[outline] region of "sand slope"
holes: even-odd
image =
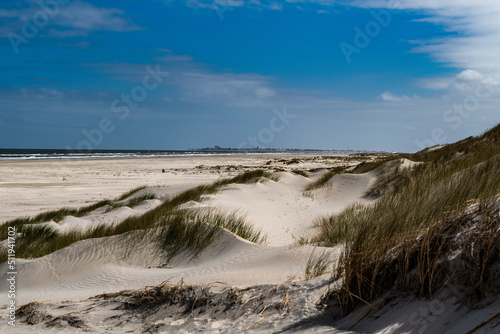
[[[88,297],[100,293],[136,288],[148,285],[156,285],[166,280],[175,283],[183,280],[189,284],[199,284],[220,281],[233,286],[244,286],[282,282],[294,277],[299,280],[304,277],[306,262],[315,248],[311,246],[297,246],[296,239],[314,231],[313,226],[314,218],[320,215],[336,212],[355,200],[364,201],[361,197],[364,190],[373,179],[372,175],[338,175],[326,187],[316,190],[319,195],[312,198],[303,195],[303,188],[311,179],[291,173],[280,173],[280,180],[261,183],[229,185],[220,193],[209,197],[202,205],[224,208],[229,211],[236,210],[247,213],[248,220],[268,236],[267,245],[253,244],[228,232],[216,244],[208,249],[198,258],[191,260],[187,254],[179,256],[166,266],[165,259],[160,255],[156,244],[138,233],[99,239],[85,240],[38,259],[18,261],[18,273],[19,303],[35,300],[57,300]],[[115,223],[157,205],[159,201],[149,201],[140,206],[141,210],[124,207],[100,215],[92,214],[82,218],[68,217],[59,224],[60,230],[84,229],[106,221]],[[339,249],[328,249],[334,259],[338,256]],[[7,283],[0,280],[0,291],[5,291]],[[0,272],[5,272],[5,268],[0,268]]]

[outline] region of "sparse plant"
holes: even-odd
[[[332,261],[330,252],[326,250],[320,253],[316,253],[316,247],[311,253],[309,257],[306,265],[305,274],[305,279],[310,280],[314,278],[325,274],[332,271],[328,269],[332,266]]]
[[[301,246],[303,245],[307,245],[312,243],[310,242],[312,242],[310,238],[306,236],[302,236],[297,239],[296,240],[296,244]]]
[[[312,191],[303,191],[302,194],[304,197],[311,198],[313,201],[314,199],[314,195]]]

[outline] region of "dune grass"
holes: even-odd
[[[305,279],[310,280],[314,278],[325,274],[332,271],[332,262],[331,255],[329,251],[324,251],[320,253],[316,253],[316,249],[314,249],[307,261],[305,272]]]
[[[194,201],[198,202],[202,201],[203,196],[217,193],[226,185],[234,183],[253,183],[262,181],[264,179],[268,179],[273,177],[272,174],[263,170],[255,170],[251,171],[247,171],[232,178],[223,179],[207,185],[201,185],[183,192],[164,202],[159,206],[152,210],[140,216],[134,217],[130,217],[117,226],[117,234],[132,230],[145,229],[152,227],[157,220],[171,213],[174,209],[180,205],[190,201]]]
[[[201,250],[216,239],[217,231],[221,228],[225,228],[234,233],[253,242],[264,242],[265,238],[245,222],[243,217],[236,214],[224,214],[219,210],[203,214],[177,209],[178,206],[190,201],[202,201],[204,195],[213,194],[219,191],[226,185],[234,183],[254,183],[273,176],[269,173],[261,170],[255,170],[240,174],[232,178],[223,179],[207,185],[202,185],[185,191],[165,201],[157,207],[139,216],[133,216],[114,226],[99,225],[87,231],[73,231],[66,233],[60,233],[45,226],[35,225],[45,219],[49,220],[57,217],[74,213],[71,209],[67,209],[51,212],[28,219],[21,219],[1,225],[7,232],[7,226],[16,226],[22,236],[16,239],[16,257],[21,258],[35,258],[46,255],[70,245],[75,242],[86,239],[106,237],[139,230],[154,233],[156,229],[161,228],[166,231],[165,240],[173,240],[174,246],[165,247],[168,255],[172,255],[172,250],[181,245],[197,250]],[[0,262],[4,262],[7,258],[5,252],[0,253]],[[198,239],[191,240],[194,234],[199,232]],[[94,203],[94,210],[101,207]],[[86,213],[89,207],[83,209]],[[193,220],[195,224],[188,224]],[[132,203],[136,201],[133,197]]]
[[[381,167],[388,162],[391,161],[404,158],[408,158],[410,156],[407,154],[392,154],[388,155],[385,155],[376,157],[373,161],[365,161],[359,164],[353,169],[352,173],[357,174],[361,174],[369,172]]]
[[[319,178],[314,181],[313,181],[306,185],[306,186],[303,191],[311,191],[325,186],[328,181],[334,176],[340,174],[341,174],[345,171],[346,167],[335,167],[331,169],[330,169],[319,177]]]
[[[112,231],[112,227],[102,225],[98,225],[86,231],[78,231],[78,230],[62,233],[52,230],[47,230],[46,228],[42,228],[38,225],[24,225],[20,231],[22,235],[16,239],[16,257],[19,258],[30,259],[40,257],[49,254],[66,247],[76,242],[83,240],[102,237],[110,235],[110,231]],[[0,254],[0,262],[6,261],[4,254]],[[25,234],[26,230],[23,230],[25,226],[29,226],[29,235]],[[37,232],[43,232],[40,234]]]
[[[158,225],[162,227],[159,236],[160,242],[169,259],[173,258],[178,252],[184,249],[189,250],[192,257],[198,256],[206,247],[217,242],[221,235],[222,229],[226,229],[231,232],[245,239],[255,243],[265,243],[266,237],[262,235],[261,231],[256,230],[244,220],[246,216],[235,213],[226,213],[220,209],[183,209],[181,210],[176,210],[171,214],[163,218],[159,221]]]
[[[24,225],[37,224],[50,221],[59,222],[68,216],[81,217],[86,215],[100,208],[109,206],[108,212],[114,209],[125,206],[132,207],[146,200],[155,199],[157,195],[151,194],[146,194],[134,197],[127,201],[123,201],[139,191],[148,188],[145,186],[142,187],[136,188],[120,196],[114,200],[103,200],[93,204],[79,208],[65,208],[44,212],[32,217],[28,217],[18,218],[7,222],[0,225],[0,236],[6,235],[9,226],[20,227]]]
[[[135,188],[123,194],[114,200],[117,201],[121,201],[126,199],[133,195],[142,190],[147,189],[147,186],[142,186]]]
[[[295,169],[291,171],[294,172],[292,173],[306,177],[308,177],[308,175],[307,171],[298,169]]]
[[[401,273],[400,278],[411,268],[417,268],[421,271],[419,291],[422,296],[431,297],[436,288],[445,283],[437,284],[429,288],[429,275],[437,260],[443,247],[438,240],[442,240],[446,224],[455,220],[473,203],[487,202],[500,193],[500,126],[480,137],[469,138],[463,143],[456,144],[434,151],[414,154],[410,159],[425,158],[425,163],[415,167],[403,177],[391,179],[392,185],[387,193],[370,206],[354,205],[337,215],[320,219],[318,223],[322,231],[314,241],[325,246],[345,244],[346,248],[336,273],[337,278],[343,277],[342,289],[335,291],[336,297],[341,303],[343,311],[347,313],[365,302],[369,302],[395,285],[394,269],[390,269],[389,263],[406,272]],[[427,241],[428,247],[419,246],[418,251],[402,259],[399,265],[389,261],[387,256],[404,244],[414,245],[419,236]],[[496,235],[500,226],[498,222],[488,226],[487,232]]]

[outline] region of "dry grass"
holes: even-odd
[[[152,307],[161,305],[164,306],[181,305],[186,314],[192,312],[194,309],[206,306],[214,299],[214,295],[208,286],[188,285],[184,285],[182,282],[176,285],[172,285],[165,282],[157,286],[144,288],[145,289],[134,292],[123,304],[125,309],[139,309],[144,308],[151,312]],[[238,296],[233,289],[226,297],[229,303],[230,300],[236,301]]]
[[[339,215],[324,218],[319,221],[322,232],[315,241],[326,246],[345,244],[346,248],[336,273],[337,278],[343,277],[342,288],[332,293],[340,303],[344,312],[348,312],[360,305],[373,300],[396,285],[404,291],[412,291],[421,296],[429,297],[446,283],[447,279],[440,271],[439,261],[450,248],[450,241],[460,232],[463,225],[457,223],[464,212],[472,203],[486,203],[500,193],[500,126],[480,137],[469,139],[464,142],[427,153],[417,153],[409,159],[424,158],[428,160],[400,178],[400,173],[388,179],[384,196],[370,206],[351,206]],[[472,266],[467,270],[461,267],[464,276],[473,276],[477,286],[474,290],[488,289],[483,273],[497,260],[499,219],[488,218],[488,206],[483,204],[479,214],[484,218],[479,226],[484,231],[473,236],[471,242],[477,247],[475,259],[482,266]],[[408,274],[415,269],[418,273],[418,285],[408,284]],[[468,257],[463,255],[462,260]]]

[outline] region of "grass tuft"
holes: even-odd
[[[117,201],[121,201],[126,199],[136,193],[142,190],[147,188],[147,186],[142,186],[135,188],[123,194],[114,200]]]
[[[322,253],[316,254],[316,249],[314,249],[307,261],[305,272],[305,279],[310,280],[314,278],[325,274],[332,271],[328,270],[332,266],[332,262],[330,252],[324,250]]]
[[[184,248],[192,251],[192,257],[196,257],[208,246],[217,242],[221,235],[221,229],[226,229],[242,238],[255,243],[264,243],[267,237],[262,235],[261,231],[256,230],[245,221],[245,216],[235,213],[226,213],[220,209],[213,209],[209,210],[205,209],[183,209],[181,210],[176,210],[171,214],[161,219],[158,225],[163,227],[159,237],[163,248],[166,252],[168,258],[171,258]]]
[[[320,188],[326,185],[326,184],[332,177],[336,175],[341,174],[345,171],[346,167],[336,167],[334,168],[329,170],[319,177],[319,178],[312,182],[307,185],[304,189],[306,192]]]

